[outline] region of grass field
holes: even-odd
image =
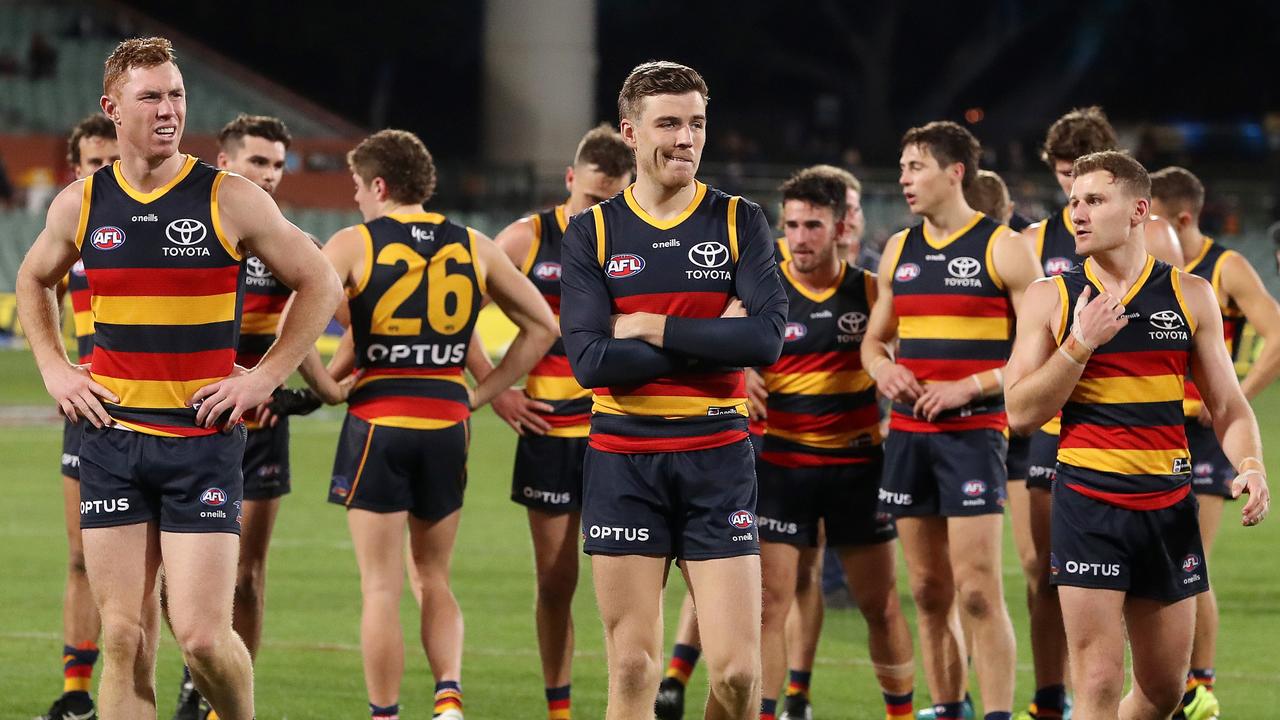
[[[341,509],[324,503],[340,413],[331,409],[293,424],[293,492],[284,502],[273,542],[264,643],[256,666],[258,716],[262,720],[361,717],[367,712],[358,645],[359,594],[356,566]],[[467,621],[464,684],[468,717],[502,719],[546,717],[533,625],[533,567],[524,510],[507,500],[514,435],[488,410],[475,416],[468,493],[455,560],[454,587]],[[6,458],[0,481],[7,511],[0,520],[0,684],[0,718],[29,718],[42,711],[61,690],[61,603],[66,553],[57,466],[60,449],[59,424],[9,424],[0,428],[0,457]],[[1271,718],[1280,706],[1280,568],[1274,549],[1280,537],[1280,517],[1249,531],[1239,526],[1236,506],[1232,506],[1211,567],[1223,617],[1218,660],[1218,694],[1228,718]],[[812,696],[821,720],[883,717],[883,709],[867,657],[864,628],[856,611],[829,612],[814,677]],[[602,635],[591,592],[589,566],[584,555],[582,581],[575,608],[579,635],[574,680],[575,717],[603,717],[606,679]],[[430,718],[432,681],[418,642],[415,606],[407,593],[401,608],[409,659],[401,702],[404,718]],[[1019,654],[1017,704],[1024,707],[1033,690],[1021,574],[1007,536],[1003,568],[1007,599],[1018,632]],[[29,353],[0,351],[0,406],[47,402]],[[161,643],[158,677],[162,717],[168,717],[181,669],[177,647],[166,634]],[[1271,391],[1256,404],[1267,446],[1280,449],[1280,391]],[[668,592],[669,636],[683,588],[677,577]],[[696,671],[690,697],[705,693],[705,670]],[[922,677],[917,673],[917,704],[928,700]]]

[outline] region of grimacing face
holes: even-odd
[[[706,101],[698,91],[691,91],[680,95],[668,94],[648,96],[640,99],[638,118],[624,118],[619,125],[625,142],[635,151],[638,171],[664,188],[677,189],[687,186],[694,181],[706,139]]]
[[[121,145],[127,145],[149,160],[163,160],[177,153],[185,125],[186,107],[186,95],[182,76],[176,65],[170,61],[155,66],[130,68],[122,79],[114,86],[112,95],[104,96],[102,102],[103,110],[117,124],[117,136]]]

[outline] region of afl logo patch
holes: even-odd
[[[798,340],[804,337],[807,333],[807,329],[805,325],[795,322],[788,322],[784,329],[784,342],[789,342]]]
[[[645,268],[645,262],[643,258],[634,254],[619,254],[611,256],[606,265],[606,274],[611,278],[618,279],[630,277],[638,274]]]
[[[1188,573],[1192,572],[1202,565],[1200,558],[1195,554],[1189,554],[1184,559],[1182,563],[1182,569]]]
[[[744,510],[739,510],[732,513],[728,519],[729,523],[734,527],[740,529],[746,529],[751,527],[754,523],[754,518],[751,512]]]
[[[1070,259],[1062,257],[1054,257],[1044,260],[1044,271],[1047,276],[1053,276],[1062,274],[1069,270],[1073,264]]]
[[[126,238],[124,231],[117,227],[111,226],[104,226],[93,231],[90,241],[92,246],[100,250],[109,251],[117,248],[124,244]]]
[[[559,263],[553,262],[541,262],[535,266],[532,273],[535,278],[545,281],[559,281],[562,273],[562,267]]]
[[[919,277],[921,270],[920,266],[914,263],[906,263],[899,266],[895,272],[894,277],[896,281],[903,282],[909,282]]]
[[[981,480],[973,479],[965,482],[962,486],[962,491],[966,496],[973,497],[977,497],[983,494],[986,490],[986,484]]]
[[[72,274],[78,277],[84,277],[86,273],[84,265],[83,260],[79,260],[71,267],[71,274]]]
[[[224,505],[227,501],[227,496],[223,490],[216,487],[207,489],[203,492],[200,498],[200,502],[209,506],[216,507]]]

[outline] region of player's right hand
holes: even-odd
[[[748,317],[748,314],[742,301],[734,296],[722,312],[720,318],[731,318]]]
[[[1256,469],[1250,469],[1239,474],[1231,484],[1231,495],[1233,499],[1238,498],[1244,492],[1249,494],[1249,499],[1241,511],[1243,526],[1255,526],[1264,519],[1269,512],[1270,496],[1266,477],[1262,472]]]
[[[92,379],[88,365],[75,365],[67,363],[46,374],[43,379],[47,390],[65,416],[72,422],[84,417],[97,428],[112,425],[112,420],[98,398],[114,403],[120,401],[111,391]]]
[[[745,368],[745,385],[749,401],[748,410],[751,418],[755,420],[763,420],[767,418],[767,406],[768,392],[763,378],[758,371],[752,368]]]
[[[892,362],[880,363],[875,380],[879,392],[889,399],[897,402],[914,406],[917,401],[924,392],[923,388],[910,370],[899,364]]]
[[[1128,320],[1125,316],[1126,309],[1119,299],[1107,292],[1103,292],[1091,300],[1092,286],[1086,285],[1077,300],[1074,309],[1072,335],[1082,344],[1092,351],[1114,338],[1121,328],[1128,324]]]
[[[509,388],[496,396],[490,403],[497,415],[511,426],[522,437],[527,431],[536,435],[544,435],[551,429],[551,425],[537,413],[550,413],[555,409],[549,404],[531,399],[520,388]]]

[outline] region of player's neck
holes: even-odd
[[[797,269],[793,261],[788,267],[793,277],[808,290],[817,293],[823,292],[831,288],[840,276],[841,262],[838,256],[833,254],[829,262],[822,263],[806,273]]]
[[[644,211],[657,220],[667,220],[677,216],[684,212],[692,202],[697,192],[697,180],[682,187],[674,188],[664,186],[642,174],[637,179],[631,190],[633,199]]]
[[[1177,231],[1177,235],[1183,256],[1187,264],[1199,257],[1204,249],[1207,239],[1201,232],[1198,226],[1193,226],[1186,229]]]
[[[1093,264],[1094,272],[1107,291],[1122,297],[1130,290],[1141,275],[1145,267],[1148,254],[1142,242],[1132,239],[1137,236],[1134,228],[1134,235],[1131,239],[1116,247],[1093,254],[1087,260]]]
[[[575,217],[585,211],[594,204],[584,198],[580,199],[571,194],[563,204],[564,210],[564,214],[569,218]]]
[[[926,227],[933,237],[948,237],[963,228],[972,221],[975,212],[965,201],[962,195],[958,194],[941,203],[938,207],[923,215]]]
[[[186,163],[187,155],[180,153],[176,153],[166,158],[148,157],[142,155],[126,156],[122,155],[119,168],[127,184],[136,191],[147,193],[166,185],[176,177]]]
[[[390,215],[420,213],[424,212],[422,204],[402,204],[390,200],[379,206],[377,217],[392,216]]]

